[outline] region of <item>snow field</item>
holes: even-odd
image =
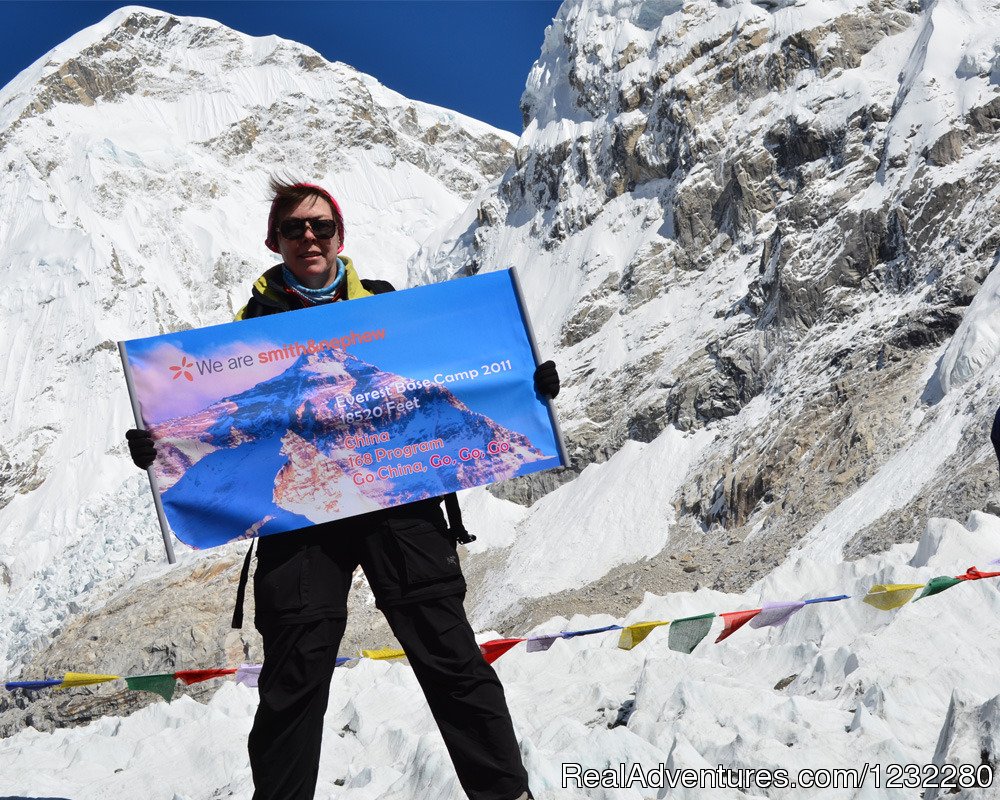
[[[921,582],[940,574],[961,574],[972,562],[983,568],[1000,553],[1000,519],[974,511],[967,524],[932,519],[919,543],[899,544],[887,553],[837,565],[798,557],[741,595],[704,590],[660,597],[649,594],[624,622],[602,615],[549,620],[532,634],[757,607],[763,601],[847,593],[851,600],[805,607],[782,628],[743,629],[716,645],[720,622],[689,657],[666,648],[667,628],[657,628],[631,652],[617,649],[617,631],[555,642],[548,651],[528,654],[520,644],[494,663],[506,691],[536,797],[617,800],[662,797],[656,789],[579,790],[561,787],[563,763],[601,769],[622,763],[673,767],[808,768],[930,762],[943,729],[970,746],[1000,720],[994,676],[1000,647],[992,634],[1000,609],[1000,587],[994,579],[967,583],[888,613],[859,602],[867,588],[877,582]],[[250,793],[245,743],[256,701],[253,690],[227,682],[204,707],[187,698],[153,705],[125,719],[104,719],[86,727],[41,734],[30,729],[0,742],[0,792],[71,797],[76,800],[131,796],[138,786],[149,800],[201,800]],[[411,672],[405,664],[365,660],[336,673],[327,718],[318,796],[459,800],[462,796],[442,743]],[[824,800],[908,798],[907,790],[876,789],[871,778],[861,790],[720,792],[711,797],[820,798]],[[680,791],[670,797],[699,798],[699,790]],[[944,727],[952,699],[958,706],[948,727]],[[966,796],[992,797],[986,789]]]

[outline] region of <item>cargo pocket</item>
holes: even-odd
[[[307,606],[309,595],[309,565],[312,547],[287,549],[272,548],[269,552],[258,552],[258,564],[254,576],[254,596],[257,615],[267,617],[278,617],[302,611]]]
[[[461,568],[456,550],[449,536],[429,522],[421,520],[410,520],[403,522],[389,520],[388,525],[398,550],[399,562],[398,566],[401,583],[407,587],[455,578],[461,576]]]

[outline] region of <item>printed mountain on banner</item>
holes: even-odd
[[[415,389],[408,378],[382,370],[341,349],[300,356],[285,372],[238,394],[221,399],[200,412],[151,426],[158,446],[157,475],[173,529],[185,541],[199,547],[216,545],[242,536],[265,535],[502,480],[542,469],[557,461],[556,455],[544,455],[529,439],[470,409],[445,387],[436,384]],[[366,407],[382,411],[362,421],[346,422],[344,396],[368,393],[379,398]],[[484,452],[483,458],[460,460],[456,445],[445,446],[446,441]],[[371,455],[371,463],[346,471],[343,466],[349,456]],[[436,453],[446,461],[441,467],[428,466],[429,456]],[[490,442],[501,442],[498,453],[487,453]],[[347,436],[360,440],[361,447],[345,444]],[[405,454],[393,450],[424,445]],[[278,410],[288,407],[287,417]]]

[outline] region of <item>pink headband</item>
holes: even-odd
[[[314,190],[330,203],[339,229],[341,240],[338,253],[342,252],[344,245],[344,223],[342,213],[336,200],[323,188],[317,185],[309,183],[296,183],[291,188],[309,188]],[[276,197],[272,202],[268,218],[267,237],[263,243],[273,252],[279,252],[278,245],[271,233],[275,230],[275,215],[278,198]]]

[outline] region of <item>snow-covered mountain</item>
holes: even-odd
[[[15,672],[92,668],[127,673],[234,663],[260,655],[252,633],[225,630],[238,553],[183,554],[173,570],[161,565],[147,488],[124,458],[118,437],[128,421],[111,340],[211,320],[221,306],[236,307],[261,264],[265,166],[277,163],[326,181],[345,202],[348,253],[401,285],[518,265],[543,353],[559,362],[565,387],[557,402],[574,465],[466,494],[465,520],[480,538],[465,556],[470,615],[485,638],[751,608],[767,601],[850,593],[852,600],[804,610],[783,628],[744,632],[685,657],[667,649],[665,628],[629,653],[615,648],[615,635],[558,641],[547,654],[515,649],[498,661],[537,797],[666,797],[656,789],[568,790],[560,784],[561,764],[755,768],[961,761],[997,768],[996,581],[976,581],[888,614],[856,601],[874,583],[918,583],[1000,557],[996,463],[986,437],[1000,391],[1000,26],[996,0],[766,0],[566,0],[549,29],[521,102],[526,127],[518,141],[454,114],[413,103],[288,41],[246,38],[211,23],[128,9],[72,39],[0,94],[0,151],[18,176],[1,187],[0,252],[9,274],[1,319],[13,344],[2,383],[6,408],[13,401],[0,549],[0,655]],[[0,742],[0,757],[17,767],[0,781],[0,791],[96,797],[140,785],[146,797],[208,798],[249,793],[243,741],[254,696],[229,685],[205,707],[185,702],[50,735],[25,731]],[[323,791],[359,798],[461,797],[407,667],[365,661],[335,678],[321,780]],[[147,701],[113,688],[67,699],[0,700],[0,731],[70,725],[135,709]],[[871,781],[856,791],[716,791],[712,797],[912,798]],[[360,584],[344,649],[388,644]],[[301,131],[324,117],[310,91],[337,104],[341,123],[301,145]],[[57,752],[67,776],[32,780]],[[171,753],[169,774],[149,762],[152,750]],[[326,148],[340,130],[371,133],[367,146],[351,135]],[[995,789],[963,790],[960,797],[988,798]],[[150,138],[129,131],[152,118]]]
[[[500,176],[510,163],[513,136],[447,110],[409,101],[346,65],[327,62],[307,47],[275,37],[251,38],[206,19],[182,19],[150,9],[124,8],[43,56],[0,92],[0,163],[5,164],[0,196],[0,323],[6,354],[0,369],[0,405],[9,412],[0,440],[0,674],[17,673],[25,655],[48,639],[75,609],[95,606],[94,592],[117,590],[141,564],[163,558],[145,479],[129,462],[121,435],[132,422],[114,341],[229,320],[248,299],[251,283],[276,259],[263,245],[268,206],[267,179],[273,173],[322,182],[340,199],[346,218],[345,248],[363,275],[405,285],[406,260],[429,231],[460,214],[474,193]]]
[[[528,611],[524,598],[569,591],[559,611],[602,606],[594,585],[612,565],[621,568],[612,582],[634,605],[643,592],[701,585],[744,588],[802,545],[817,554],[856,557],[918,536],[928,515],[964,516],[985,502],[997,470],[985,435],[1000,396],[1000,346],[995,264],[1000,260],[1000,42],[996,2],[609,2],[565,3],[550,29],[521,99],[526,128],[517,145],[515,164],[498,186],[411,262],[415,281],[523,263],[526,293],[546,352],[557,353],[568,380],[558,404],[575,467],[559,479],[580,478],[557,490],[551,473],[497,486],[495,494],[532,505],[506,555],[494,560],[479,623],[503,625]],[[595,539],[605,543],[601,557],[541,581],[555,553],[568,552]],[[654,558],[653,572],[630,586],[630,563]],[[637,516],[622,522],[614,510],[623,499]]]

